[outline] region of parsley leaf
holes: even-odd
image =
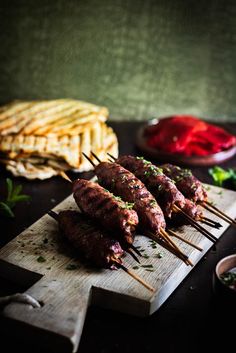
[[[3,215],[13,218],[14,217],[14,213],[12,209],[13,209],[17,202],[27,201],[30,200],[30,196],[24,194],[20,194],[22,190],[22,185],[20,185],[14,186],[12,180],[8,178],[6,179],[7,189],[7,196],[5,200],[0,201],[0,210]]]
[[[210,175],[212,176],[214,185],[220,186],[223,187],[234,190],[236,190],[236,170],[234,169],[228,168],[230,169],[224,169],[218,166],[216,166],[208,170]]]

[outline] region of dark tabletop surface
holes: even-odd
[[[222,307],[221,302],[215,295],[212,288],[212,275],[217,261],[223,257],[236,252],[236,229],[231,226],[195,267],[156,313],[145,319],[135,317],[91,306],[88,311],[79,347],[77,353],[94,352],[99,353],[162,352],[198,352],[208,347],[212,350],[224,349],[225,353],[231,348],[235,349],[235,331],[228,321],[231,316],[234,322],[235,305],[228,308]],[[22,178],[13,178],[14,183],[23,185],[23,191],[31,196],[31,202],[17,205],[15,209],[15,218],[10,220],[0,216],[0,227],[1,231],[0,242],[1,247],[42,216],[71,193],[71,188],[69,183],[58,176],[44,181],[29,181]],[[142,122],[114,122],[110,124],[118,135],[120,154],[141,154],[135,147],[135,137],[137,129],[141,126]],[[8,347],[1,352],[16,352],[20,351],[27,352],[38,352],[37,343],[30,345],[26,342],[8,339],[15,333],[10,332],[1,338],[1,347],[5,341]],[[0,284],[0,295],[4,295],[27,289],[18,287],[1,279]],[[203,182],[212,183],[212,180],[208,173],[208,167],[196,167],[191,169]],[[3,199],[5,188],[5,179],[12,176],[1,167],[0,172],[0,198]],[[236,157],[220,165],[224,168],[236,167]],[[222,125],[236,135],[236,123]],[[70,177],[74,179],[82,174],[69,173]],[[90,173],[83,173],[82,176],[87,178],[93,175]]]

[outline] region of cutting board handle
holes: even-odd
[[[52,352],[73,352],[77,350],[85,319],[86,314],[90,299],[91,287],[78,283],[73,278],[74,284],[68,283],[68,279],[61,276],[56,277],[54,273],[53,277],[44,276],[35,284],[25,292],[34,298],[41,304],[41,308],[34,308],[30,305],[23,303],[15,302],[11,303],[4,308],[3,314],[8,326],[13,327],[15,332],[17,332],[19,336],[24,333],[23,337],[27,326],[27,339],[29,339],[45,348],[45,343],[48,350]]]

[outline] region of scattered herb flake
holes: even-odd
[[[78,266],[74,264],[68,264],[66,267],[67,270],[74,270],[78,268]]]
[[[151,265],[141,265],[141,267],[146,268],[153,268],[153,265],[149,264]]]
[[[156,254],[157,259],[158,258],[162,258],[163,256],[164,255],[160,252]]]
[[[135,270],[139,269],[139,266],[138,266],[131,267]]]
[[[46,261],[46,260],[43,256],[39,256],[37,259],[38,262],[42,263]]]

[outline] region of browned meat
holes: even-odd
[[[138,217],[136,212],[132,208],[133,205],[127,203],[116,197],[107,190],[106,190],[98,184],[84,179],[77,179],[73,185],[73,195],[76,202],[81,211],[88,215],[116,237],[118,238],[122,245],[124,244],[128,245],[133,243],[135,230],[138,223]]]
[[[174,181],[178,189],[182,192],[185,197],[193,201],[194,202],[202,202],[207,200],[207,193],[202,184],[192,173],[189,169],[181,169],[180,167],[170,164],[165,164],[160,167],[163,171],[164,175],[165,174]]]
[[[56,218],[58,222],[60,230],[68,241],[73,245],[74,249],[78,250],[83,257],[88,260],[96,266],[101,267],[114,269],[116,268],[116,264],[113,259],[117,259],[119,261],[123,254],[123,251],[118,241],[113,240],[103,232],[102,232],[89,221],[80,213],[75,211],[67,210],[59,213]]]
[[[188,199],[185,199],[185,206],[181,209],[186,213],[190,216],[190,217],[196,221],[200,221],[202,219],[203,215],[203,213],[199,206],[197,205],[192,201]]]
[[[121,166],[115,163],[102,162],[97,166],[95,168],[95,173],[97,176],[99,181],[102,185],[110,190],[115,194],[119,196],[124,200],[128,202],[134,203],[134,208],[138,215],[140,221],[140,225],[145,235],[149,232],[156,234],[157,235],[162,227],[164,230],[166,225],[163,213],[152,194],[148,191],[144,184],[137,178],[132,173]]]
[[[149,191],[153,194],[157,201],[160,205],[166,217],[171,217],[174,205],[183,208],[185,204],[185,200],[184,196],[177,188],[170,178],[163,174],[162,170],[148,161],[147,161],[142,157],[138,157],[127,155],[118,158],[116,162],[133,173],[138,178],[145,184]]]

